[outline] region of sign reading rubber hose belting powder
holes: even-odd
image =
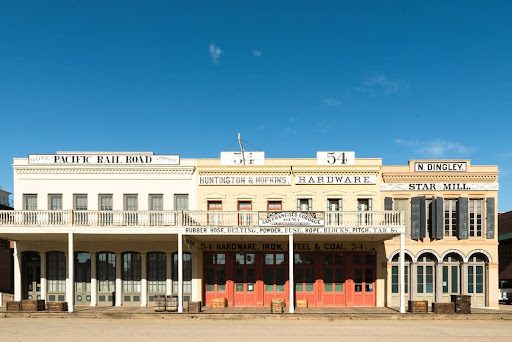
[[[396,228],[384,227],[380,228],[368,227],[352,227],[307,227],[304,226],[300,227],[185,227],[182,234],[189,235],[278,235],[301,234],[345,234],[349,235],[354,234],[356,235],[361,234],[398,234],[405,233],[405,228],[398,227]]]
[[[320,227],[324,226],[324,212],[316,212],[285,211],[281,212],[259,212],[259,226],[262,227],[285,226],[289,227],[298,226],[313,226]]]

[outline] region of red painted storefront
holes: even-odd
[[[269,306],[272,298],[283,298],[289,305],[289,273],[288,252],[262,252],[258,251],[244,252],[217,252],[204,252],[204,281],[203,293],[206,305],[210,306],[212,298],[227,298],[228,306]],[[371,252],[305,252],[295,253],[294,260],[295,300],[308,299],[308,306],[376,306],[376,267],[375,254]]]

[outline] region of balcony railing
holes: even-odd
[[[230,212],[226,211],[80,211],[72,210],[50,211],[6,211],[0,211],[0,227],[11,226],[57,226],[128,227],[132,226],[139,227],[259,227],[259,212],[249,211]],[[360,212],[336,211],[334,212],[323,212],[323,224],[327,227],[404,227],[404,216],[402,211],[372,211]]]

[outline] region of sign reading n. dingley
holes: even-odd
[[[381,191],[495,191],[499,190],[499,183],[381,183]]]
[[[416,162],[415,165],[415,171],[418,172],[467,172],[467,162]]]
[[[320,227],[324,226],[324,212],[311,212],[289,211],[284,211],[282,212],[259,212],[259,226],[262,227],[285,226],[313,226]]]
[[[160,155],[138,154],[67,154],[41,155],[29,154],[29,164],[41,164],[64,165],[114,165],[118,164],[133,165],[180,165],[180,155]]]
[[[218,175],[216,176],[199,176],[199,185],[212,185],[217,186],[226,185],[256,185],[254,186],[263,185],[291,185],[291,176],[246,176],[222,175]]]

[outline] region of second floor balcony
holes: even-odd
[[[69,210],[47,211],[0,211],[0,227],[44,227],[67,226],[96,227],[229,227],[316,226],[350,228],[362,228],[367,227],[380,228],[398,228],[405,227],[403,212],[397,211],[328,211],[324,212],[270,211],[239,211],[235,212],[225,211],[85,211]]]

